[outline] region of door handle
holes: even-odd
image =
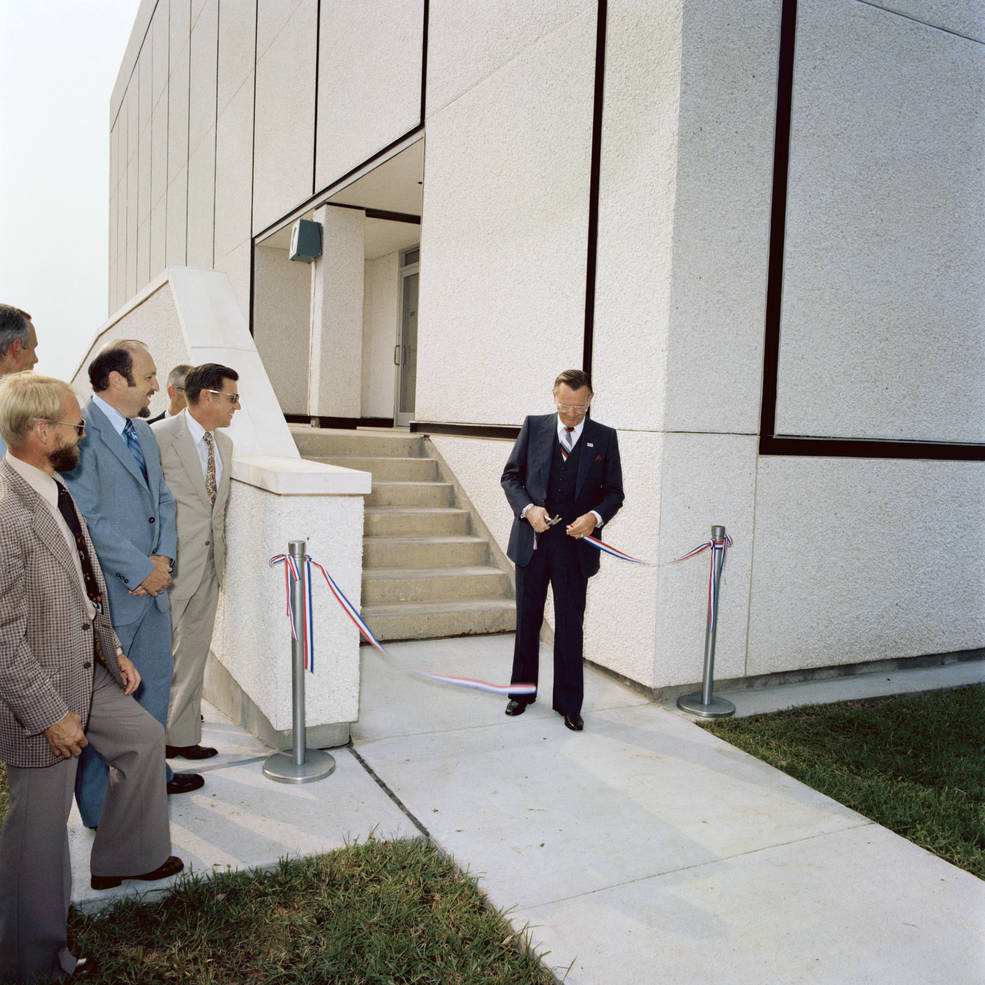
[[[393,362],[395,366],[400,366],[401,362],[402,346],[398,343],[394,345],[393,358]]]

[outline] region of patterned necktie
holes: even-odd
[[[87,595],[97,611],[102,611],[101,600],[98,584],[85,541],[83,536],[82,529],[74,501],[70,494],[64,485],[56,480],[56,484],[58,488],[58,508],[74,537],[80,561]]]
[[[208,454],[206,474],[206,487],[210,500],[211,505],[214,506],[217,492],[214,446],[214,439],[211,432],[205,431],[203,439],[206,443]]]
[[[130,450],[138,464],[146,482],[148,481],[148,477],[146,464],[139,441],[134,429],[132,420],[128,418],[123,431],[123,435]]]
[[[562,458],[566,461],[568,456],[573,448],[571,434],[575,428],[571,427],[565,426],[561,442],[561,450]]]

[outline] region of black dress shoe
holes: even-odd
[[[198,744],[189,746],[176,746],[166,745],[166,758],[182,757],[192,760],[200,760],[210,758],[218,755],[217,749],[210,747],[205,747]]]
[[[182,871],[185,863],[179,858],[174,856],[169,856],[163,864],[151,871],[143,874],[119,876],[103,876],[91,875],[91,887],[96,890],[100,890],[118,887],[123,880],[134,880],[153,881],[171,877]]]
[[[170,795],[187,793],[198,789],[204,786],[204,778],[198,773],[175,773],[172,778],[167,784],[167,793]]]
[[[584,726],[583,720],[580,714],[574,713],[576,714],[564,714],[564,723],[567,728],[574,731],[582,731]]]
[[[510,699],[505,710],[505,714],[511,716],[517,716],[523,713],[530,702],[516,699]]]
[[[67,977],[67,981],[71,982],[91,980],[98,976],[100,970],[99,965],[96,959],[92,957],[84,957],[77,959],[76,966],[72,973]]]

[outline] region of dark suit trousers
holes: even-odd
[[[578,545],[575,539],[567,536],[561,524],[537,536],[537,546],[528,565],[516,568],[516,604],[517,624],[511,682],[538,684],[539,635],[542,625],[548,583],[552,588],[555,612],[553,709],[563,714],[580,714],[583,698],[583,621],[586,601],[587,579],[582,573],[577,556]],[[521,700],[530,700],[523,696],[514,696]]]

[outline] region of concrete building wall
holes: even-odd
[[[589,324],[596,418],[619,429],[628,500],[604,538],[656,564],[642,569],[607,559],[589,591],[586,656],[652,688],[696,681],[701,673],[708,561],[670,562],[724,523],[735,540],[727,562],[716,659],[718,677],[735,677],[982,646],[985,579],[985,499],[980,462],[897,459],[882,445],[868,458],[762,454],[763,393],[776,390],[776,433],[838,440],[985,441],[985,292],[980,274],[985,256],[985,14],[974,0],[902,0],[889,8],[850,0],[798,0],[787,159],[777,156],[787,137],[777,123],[782,18],[792,3],[751,0],[737,8],[710,0],[608,0],[603,66],[596,65],[597,1],[430,0],[428,24],[416,418],[426,422],[518,425],[525,414],[551,411],[550,384],[559,369],[582,364]],[[421,99],[423,0],[323,4],[308,0],[145,0],[146,40],[134,39],[114,99],[111,140],[111,295],[119,305],[135,294],[159,262],[210,266],[227,273],[243,316],[251,311],[251,262],[256,341],[286,412],[388,417],[392,410],[392,344],[398,312],[398,253],[361,262],[351,248],[342,278],[320,277],[321,307],[312,304],[311,268],[254,241],[348,173],[417,125]],[[498,482],[509,442],[437,435],[435,442],[504,548],[510,519]],[[312,311],[325,341],[333,290],[346,310],[345,352],[362,368],[340,391],[322,351],[309,373]],[[591,235],[593,125],[599,112],[597,230]],[[768,342],[779,337],[776,377],[764,372]],[[161,195],[163,112],[167,119],[164,191]],[[594,249],[594,304],[585,312]],[[789,181],[777,194],[773,180],[783,167]]]
[[[533,404],[560,366],[580,364],[582,355],[595,46],[595,4],[562,5],[525,23],[531,7],[499,4],[466,9],[460,5],[434,4],[430,24],[437,45],[428,61],[428,104],[423,225],[421,235],[420,325],[416,414],[420,419],[497,423],[504,421],[503,397],[515,408]],[[475,374],[473,361],[478,350],[487,365],[508,367],[508,393],[494,374]],[[489,44],[486,57],[474,62],[467,54]]]

